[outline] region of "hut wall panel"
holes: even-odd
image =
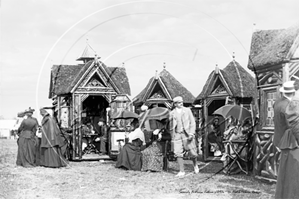
[[[257,131],[255,137],[254,162],[253,160],[254,165],[253,172],[255,176],[257,176],[272,180],[276,180],[279,166],[280,153],[276,147],[274,146],[272,141],[273,139],[273,132],[259,131]]]
[[[73,144],[72,142],[73,150],[73,159],[81,158],[81,127],[80,123],[81,124],[80,120],[81,120],[80,108],[81,104],[80,95],[76,95],[76,93],[73,98]]]

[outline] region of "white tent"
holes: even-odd
[[[17,120],[12,120],[2,119],[4,120],[0,120],[0,138],[10,138],[11,136],[10,132],[13,128],[14,130],[14,127],[16,123]]]

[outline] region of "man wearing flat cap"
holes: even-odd
[[[173,99],[173,101],[175,108],[171,111],[170,116],[171,127],[172,137],[172,141],[174,145],[174,153],[177,158],[177,161],[179,165],[180,171],[176,176],[180,177],[185,175],[183,157],[186,151],[188,152],[192,159],[194,167],[194,172],[199,174],[199,169],[197,163],[197,150],[195,140],[195,129],[196,125],[194,117],[190,109],[183,106],[183,98],[180,96],[178,96]]]
[[[281,151],[281,155],[278,172],[275,195],[275,198],[299,198],[299,118],[298,109],[299,111],[298,102],[294,98],[295,92],[296,92],[293,81],[289,81],[284,83],[282,87],[278,90],[282,93],[282,97],[274,103],[274,137],[273,142],[276,147]]]

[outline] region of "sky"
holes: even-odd
[[[83,1],[75,0],[0,0],[0,117],[7,119],[15,118],[18,113],[29,107],[37,109],[43,106],[51,105],[52,101],[48,98],[51,66],[61,64],[81,64],[76,59],[80,56],[88,43],[107,66],[116,67],[125,67],[129,79],[131,90],[131,98],[135,97],[146,85],[150,78],[162,70],[163,66],[196,97],[201,91],[210,73],[215,69],[216,65],[221,69],[225,68],[232,60],[234,55],[236,61],[253,75],[247,68],[251,39],[253,31],[265,29],[285,29],[299,22],[299,0],[146,0],[87,0]],[[34,117],[40,117],[37,110]]]

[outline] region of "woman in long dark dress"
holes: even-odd
[[[62,152],[61,147],[65,145],[64,140],[61,135],[61,132],[56,122],[49,114],[45,109],[40,109],[40,113],[43,117],[41,124],[42,137],[41,140],[41,163],[40,161],[41,166],[56,168],[61,167],[67,166],[67,161],[62,154]]]
[[[125,144],[118,155],[116,164],[116,168],[123,168],[129,170],[131,170],[140,171],[142,167],[142,155],[141,150],[143,149],[143,145],[145,145],[145,140],[143,131],[139,128],[138,128],[129,134],[129,142]]]
[[[35,160],[36,154],[36,147],[37,143],[36,136],[36,132],[38,128],[38,122],[36,118],[32,117],[32,115],[34,111],[34,109],[29,108],[29,109],[25,111],[25,116],[26,114],[27,118],[23,120],[19,128],[18,129],[19,138],[17,142],[18,144],[18,148],[17,159],[16,164],[19,166],[28,167],[32,167],[36,166],[36,158]]]

